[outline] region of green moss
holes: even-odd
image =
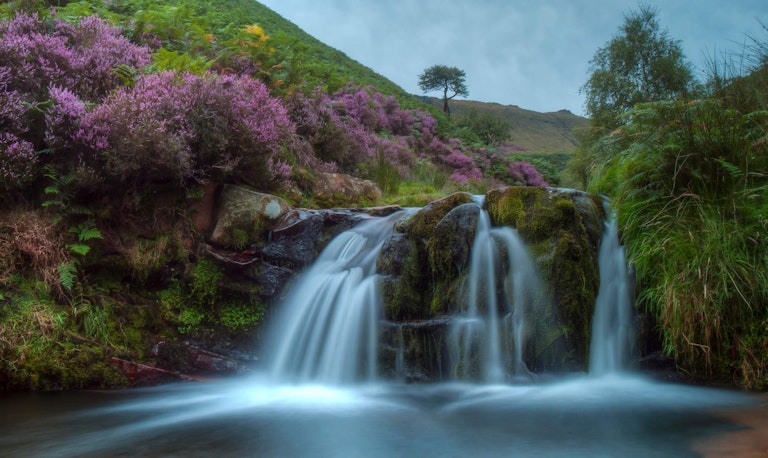
[[[426,240],[431,234],[435,227],[446,214],[459,205],[472,202],[473,200],[472,196],[467,193],[456,193],[441,199],[432,202],[410,217],[405,224],[405,231],[408,236],[417,239]]]
[[[190,270],[189,274],[182,278],[174,279],[166,289],[158,292],[157,296],[160,301],[166,320],[175,324],[178,334],[205,337],[221,332],[227,334],[250,330],[260,323],[264,316],[264,306],[256,299],[258,295],[258,286],[253,286],[240,288],[238,284],[227,284],[222,267],[211,259],[201,258]]]
[[[585,369],[590,335],[590,323],[599,282],[596,247],[587,233],[583,219],[574,202],[572,194],[544,188],[509,187],[490,191],[486,197],[486,204],[493,223],[513,226],[527,243],[541,273],[543,282],[546,286],[545,297],[530,318],[533,322],[532,339],[527,358],[538,370],[557,368]]]
[[[506,187],[492,190],[486,194],[485,203],[493,224],[501,226],[508,226],[516,228],[523,231],[527,225],[526,200],[535,199],[546,192],[541,188],[513,187]]]
[[[397,251],[396,259],[389,259],[393,262],[397,262],[397,265],[382,266],[379,270],[392,274],[384,281],[384,309],[386,318],[394,320],[405,320],[425,318],[424,308],[429,298],[429,278],[425,267],[424,250],[420,250],[416,242],[402,237],[395,243],[399,245],[392,248]]]

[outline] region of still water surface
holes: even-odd
[[[745,428],[716,414],[722,408],[754,406],[759,400],[742,393],[652,382],[641,378],[612,376],[600,378],[579,377],[533,384],[505,385],[442,384],[424,385],[376,384],[343,388],[314,385],[272,385],[255,379],[170,385],[148,389],[118,391],[21,394],[0,397],[0,451],[3,457],[103,457],[107,456],[220,457],[239,456],[290,457],[463,457],[467,456],[640,457],[697,456],[693,445],[714,435]]]

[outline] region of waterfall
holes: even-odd
[[[362,380],[373,380],[376,376],[377,338],[381,307],[380,277],[375,273],[375,263],[380,248],[400,213],[386,218],[373,218],[334,238],[311,267],[301,277],[280,308],[280,315],[271,337],[273,361],[271,367],[271,375],[276,381],[309,382],[344,384]]]
[[[605,224],[598,255],[600,282],[592,325],[592,336],[590,348],[590,365],[589,370],[591,374],[600,375],[619,372],[625,367],[632,353],[635,333],[632,293],[625,256],[624,248],[619,241],[617,222],[613,216]]]
[[[517,232],[510,227],[492,228],[487,212],[482,211],[479,216],[467,280],[468,284],[466,312],[453,318],[450,334],[451,353],[453,367],[451,377],[462,380],[477,379],[492,383],[503,382],[509,374],[509,347],[512,347],[511,371],[516,375],[527,375],[528,371],[523,360],[523,353],[526,341],[526,315],[532,306],[531,302],[540,284],[535,266]]]
[[[269,367],[273,379],[278,382],[344,384],[375,380],[378,374],[377,362],[381,356],[379,345],[383,315],[383,277],[376,273],[376,261],[382,246],[402,212],[384,218],[371,218],[334,238],[311,267],[301,275],[280,307],[266,353],[273,358]],[[445,374],[439,369],[438,376],[447,375],[454,380],[502,383],[513,377],[530,377],[525,357],[532,358],[539,335],[547,326],[557,326],[541,316],[540,300],[547,296],[535,264],[517,231],[509,227],[492,227],[487,211],[479,211],[467,268],[456,284],[456,313],[440,317],[445,324],[435,326],[437,354],[446,354],[450,367]],[[590,349],[590,373],[603,374],[621,371],[631,354],[631,342],[634,337],[632,303],[623,247],[619,243],[615,219],[605,222],[599,253],[600,286],[595,306]],[[389,342],[391,357],[382,360],[393,377],[405,378],[411,370],[412,358],[418,358],[403,331],[404,323],[399,323]],[[416,320],[407,326],[419,325]],[[435,363],[443,364],[442,356]]]

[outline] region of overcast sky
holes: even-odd
[[[584,98],[578,91],[588,77],[588,64],[597,49],[604,46],[618,31],[625,13],[638,8],[637,0],[258,0],[315,37],[388,78],[410,93],[423,94],[417,84],[418,76],[424,69],[436,64],[455,66],[465,71],[470,100],[493,102],[544,112],[566,109],[583,115]],[[688,59],[701,75],[712,56],[741,49],[747,34],[768,38],[760,23],[768,24],[768,0],[647,0],[642,3],[658,7],[661,27],[667,29],[671,38],[679,40]]]

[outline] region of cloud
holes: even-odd
[[[605,45],[617,31],[626,13],[639,6],[635,0],[336,0],[264,0],[263,3],[322,41],[383,75],[410,92],[419,94],[418,75],[429,66],[439,64],[459,67],[466,72],[470,99],[514,105],[538,111],[554,111],[564,108],[576,113],[583,112],[583,97],[578,91],[588,77],[588,63],[597,49]],[[707,52],[735,49],[746,33],[759,33],[758,18],[768,23],[768,11],[763,0],[732,0],[726,3],[719,0],[657,0],[649,4],[658,6],[660,22],[673,39],[679,39],[689,60],[703,70]]]

